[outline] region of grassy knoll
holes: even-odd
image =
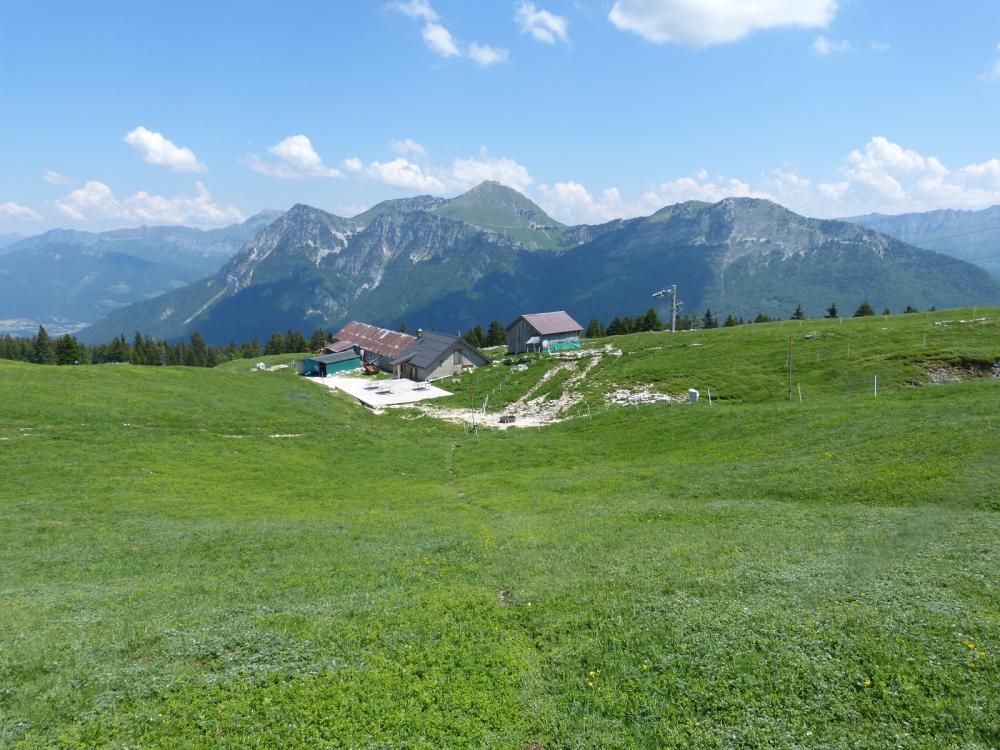
[[[683,380],[714,372],[708,357],[743,352],[719,382],[722,403],[612,410],[545,428],[466,435],[461,428],[400,411],[376,417],[335,393],[282,372],[253,374],[246,368],[41,367],[0,363],[0,747],[308,748],[989,747],[1000,746],[1000,598],[995,583],[1000,564],[1000,381],[986,379],[932,387],[907,387],[915,365],[890,356],[879,399],[859,398],[835,368],[802,383],[821,393],[799,405],[757,398],[758,382],[770,382],[771,359],[736,337],[769,335],[766,327],[698,333]],[[632,353],[598,365],[606,381],[673,383],[653,363],[674,355],[669,342],[650,334],[613,340]],[[996,335],[985,328],[934,344],[943,357],[993,357]],[[837,326],[859,347],[882,336],[877,321],[803,324],[803,333]]]
[[[797,400],[800,385],[805,399],[837,395],[860,395],[872,392],[875,376],[882,387],[893,388],[928,383],[928,365],[986,365],[1000,360],[1000,308],[967,308],[916,314],[828,320],[789,321],[677,333],[642,333],[596,340],[588,344],[597,348],[609,345],[622,351],[622,357],[606,357],[582,385],[593,408],[603,404],[603,395],[617,386],[648,384],[665,393],[682,396],[692,386],[721,399],[748,402],[774,401],[787,397],[787,349],[789,336],[793,342],[793,389]],[[515,373],[502,366],[487,368],[470,376],[442,381],[440,385],[456,394],[447,403],[456,406],[481,405],[486,394],[490,394],[488,410],[499,410],[520,397],[560,360],[533,354],[527,371]],[[957,322],[986,317],[986,322]]]

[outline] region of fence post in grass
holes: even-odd
[[[874,397],[878,398],[877,397],[877,375],[875,375],[874,378]]]
[[[801,384],[797,384],[799,403],[802,403],[803,399],[802,397]]]
[[[787,382],[788,400],[790,403],[792,400],[792,337],[789,335],[788,340],[787,367],[788,372],[787,374],[788,378]]]
[[[923,336],[923,348],[926,349],[926,343],[927,337],[926,332]]]
[[[710,406],[712,406],[713,402],[710,388],[707,389],[708,398]]]

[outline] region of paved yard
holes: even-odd
[[[406,379],[373,379],[335,375],[324,378],[320,377],[309,377],[308,379],[330,388],[334,388],[349,394],[370,407],[380,408],[413,403],[420,401],[451,395],[451,393],[435,386],[427,385]]]

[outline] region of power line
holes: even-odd
[[[987,227],[935,238],[919,241],[923,244],[937,242],[942,240],[958,238],[984,232],[1000,231],[1000,226],[993,227]],[[911,242],[916,242],[915,240]]]

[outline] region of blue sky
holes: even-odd
[[[399,0],[395,2],[174,2],[167,6],[124,2],[4,2],[0,3],[0,232],[34,233],[57,225],[87,229],[166,223],[213,226],[300,201],[348,216],[384,199],[424,193],[456,195],[484,178],[496,179],[523,191],[564,222],[590,222],[646,213],[676,201],[742,195],[769,197],[807,215],[838,216],[877,210],[892,213],[941,207],[978,208],[1000,203],[1000,8],[996,0],[760,0],[751,8],[741,0],[561,0],[515,1]]]

